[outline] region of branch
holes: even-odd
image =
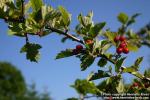
[[[97,56],[100,57],[104,58],[113,64],[117,63],[113,60],[109,58],[105,55],[104,54],[101,54]]]
[[[61,30],[55,28],[49,27],[45,27],[48,29],[52,31],[52,32],[56,32],[61,34],[73,40],[74,41],[76,41],[82,44],[84,44],[84,42],[80,39],[79,39],[76,37],[72,35],[67,33],[69,31],[64,32]]]

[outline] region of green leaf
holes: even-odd
[[[94,25],[95,26],[91,28],[89,32],[89,35],[94,38],[97,36],[106,24],[105,22],[100,22],[102,23],[98,23]]]
[[[137,14],[132,15],[128,22],[127,21],[127,26],[131,25],[131,24],[135,23],[135,18],[139,16],[140,15],[142,14],[138,13],[135,13]]]
[[[103,58],[101,58],[98,62],[98,66],[103,67],[107,64],[107,60]]]
[[[107,40],[111,41],[115,46],[117,44],[115,43],[114,40],[115,36],[117,35],[111,32],[107,31],[106,32],[104,35],[109,39]]]
[[[73,87],[79,94],[86,95],[87,93],[94,94],[99,94],[100,92],[100,90],[96,87],[94,83],[90,81],[77,79],[78,80],[76,80],[74,85],[71,85],[71,87]]]
[[[26,53],[26,58],[32,62],[33,61],[34,62],[38,62],[40,56],[39,49],[43,48],[38,44],[30,43],[25,44],[22,48],[21,47],[20,53]]]
[[[134,65],[136,66],[140,66],[138,65],[142,62],[143,58],[144,57],[138,57],[140,58],[136,58],[138,59],[136,60]]]
[[[126,24],[128,20],[128,16],[124,13],[120,13],[118,16],[118,20],[123,24]]]
[[[124,85],[122,81],[123,80],[120,80],[118,86],[117,85],[116,89],[118,92],[119,93],[123,93],[124,91]]]
[[[65,99],[68,100],[78,100],[78,98],[76,98],[72,97],[72,98]]]
[[[91,81],[92,80],[96,80],[101,78],[110,77],[110,76],[107,72],[100,70],[98,70],[98,73],[94,73],[92,72],[89,76],[87,80]]]
[[[87,69],[87,67],[89,67],[92,63],[93,65],[93,63],[95,59],[95,58],[89,55],[86,55],[84,56],[83,57],[81,60],[82,61],[80,65],[81,67],[81,71],[83,71]]]
[[[138,49],[137,45],[136,45],[130,41],[128,41],[127,48],[130,50],[128,51],[133,51],[134,52],[138,51]]]
[[[62,15],[64,25],[67,26],[69,25],[71,20],[71,16],[67,11],[66,9],[61,6],[58,7]]]
[[[41,0],[30,0],[31,2],[31,6],[33,11],[36,12],[40,10],[43,4],[43,1]]]
[[[61,52],[57,54],[56,59],[59,59],[67,57],[73,56],[73,52],[72,49],[66,49],[65,51],[61,51]]]
[[[119,70],[123,63],[126,58],[127,57],[123,57],[123,58],[118,59],[115,65],[115,71],[118,72],[119,72]]]
[[[140,69],[139,68],[139,66],[143,59],[143,57],[138,57],[140,58],[137,58],[133,66],[131,67],[134,68],[136,70]]]

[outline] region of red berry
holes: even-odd
[[[125,41],[127,39],[123,36],[120,36],[119,39],[121,41]]]
[[[83,46],[81,45],[77,45],[76,47],[76,51],[77,50],[81,51],[83,48]]]
[[[120,48],[120,47],[116,49],[116,52],[119,54],[121,54],[123,50],[123,48]]]
[[[114,38],[114,42],[118,42],[119,40],[119,36],[117,36]]]
[[[136,82],[134,83],[133,84],[134,87],[136,87],[140,85]]]
[[[125,42],[123,42],[118,46],[121,48],[125,48],[127,46]]]
[[[123,47],[123,53],[128,54],[129,53],[129,49],[125,47],[124,49]]]

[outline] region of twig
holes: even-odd
[[[65,32],[64,32],[61,30],[51,27],[45,27],[48,29],[52,31],[52,32],[56,32],[66,36],[67,37],[73,40],[74,41],[76,41],[82,44],[84,44],[84,42],[80,39],[79,39],[76,37],[70,34],[68,34],[68,30]]]
[[[29,43],[28,34],[26,32],[25,35],[26,44]]]

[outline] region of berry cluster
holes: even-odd
[[[76,45],[76,47],[77,48],[73,49],[73,54],[76,55],[80,53],[83,49],[83,46],[81,45]]]
[[[114,42],[118,43],[119,41],[119,45],[117,49],[116,50],[117,53],[120,54],[123,52],[124,54],[128,54],[129,52],[129,48],[128,50],[127,45],[126,38],[123,36],[117,36],[114,38]]]

